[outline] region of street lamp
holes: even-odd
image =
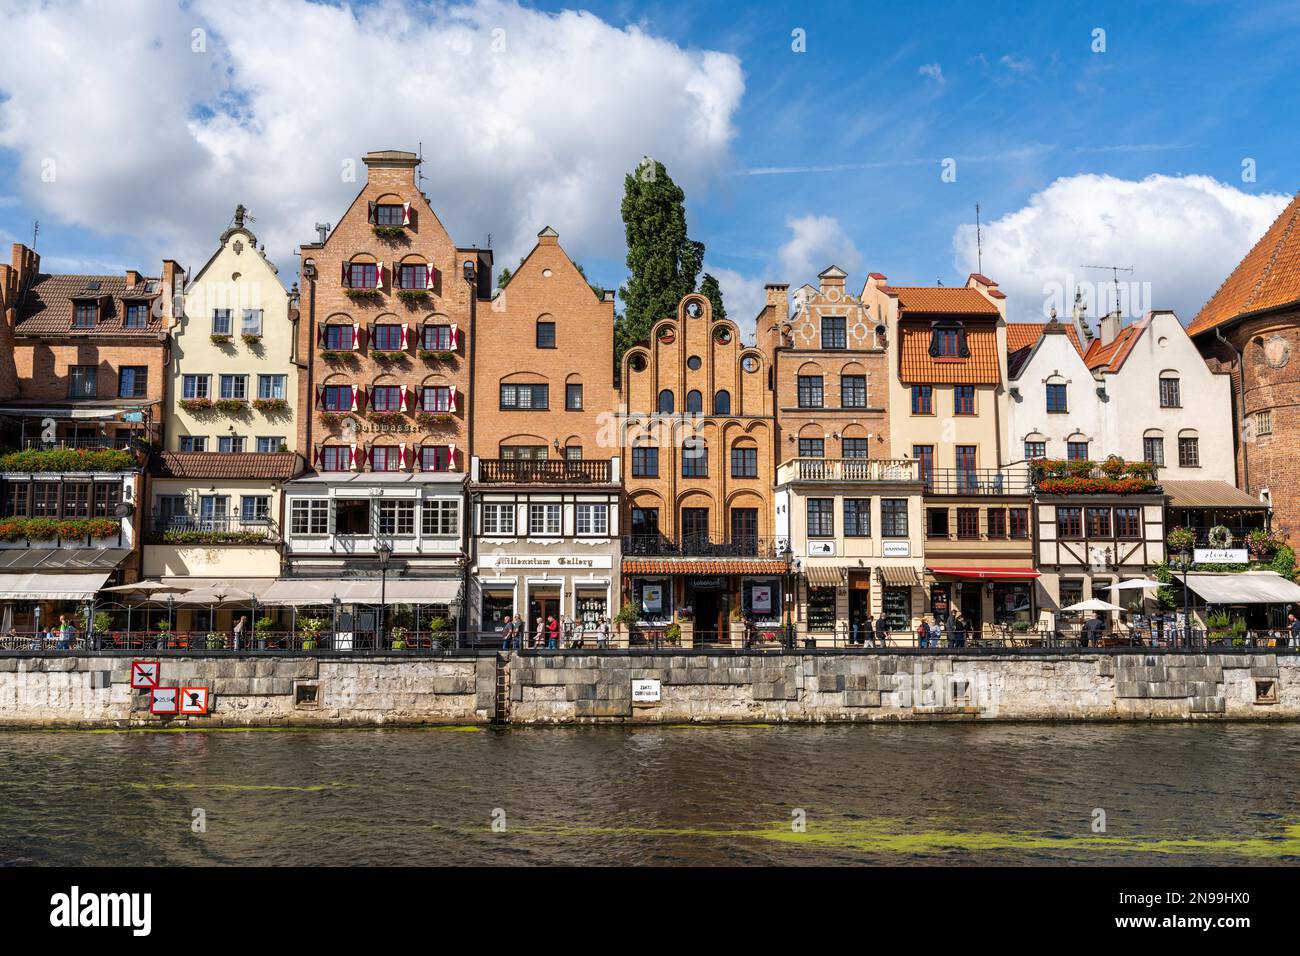
[[[375,551],[381,570],[381,599],[378,614],[377,639],[379,648],[383,648],[384,622],[384,616],[386,601],[386,575],[393,549],[390,543],[380,541],[375,547]]]
[[[784,589],[786,644],[790,650],[794,650],[794,638],[792,616],[792,609],[794,598],[793,590],[794,584],[792,568],[794,555],[789,538],[784,542],[780,557],[784,560],[786,566],[785,585]]]
[[[1184,646],[1191,647],[1191,628],[1189,606],[1188,573],[1192,555],[1189,551],[1185,550],[1180,553],[1183,576],[1184,633]]]
[[[462,596],[459,593],[449,602],[448,611],[455,623],[454,630],[456,645],[459,648],[460,626],[460,619],[462,608]]]

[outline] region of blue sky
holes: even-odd
[[[537,190],[492,205],[504,186],[485,170],[510,148],[493,147],[448,181],[439,178],[439,129],[427,119],[401,126],[402,109],[382,127],[396,142],[347,144],[356,151],[423,141],[431,163],[431,199],[460,243],[480,243],[490,231],[508,265],[542,224],[573,219],[560,238],[595,281],[614,286],[624,278],[617,203],[619,176],[639,154],[662,156],[687,190],[691,229],[742,312],[751,308],[763,281],[809,282],[833,256],[859,286],[866,271],[882,271],[898,284],[960,283],[968,269],[962,225],[972,223],[977,201],[988,229],[984,271],[1013,291],[1013,312],[1040,312],[1044,277],[1104,278],[1075,268],[1093,262],[1133,265],[1135,279],[1152,283],[1154,305],[1176,307],[1187,321],[1300,184],[1300,133],[1288,104],[1300,84],[1300,4],[1090,3],[1085,11],[1061,4],[593,3],[581,5],[604,24],[594,41],[608,48],[636,32],[662,42],[643,62],[629,46],[626,71],[605,65],[608,91],[569,75],[555,79],[548,111],[579,114],[598,92],[600,112],[583,121],[600,144],[600,160],[584,171],[585,145],[559,117],[527,130],[528,148],[540,163]],[[32,180],[44,151],[93,150],[85,140],[55,148],[40,139],[34,99],[56,95],[25,84],[0,64],[0,232],[30,242],[32,218],[42,219],[40,250],[53,267],[155,268],[163,237],[192,257],[218,234],[244,190],[239,168],[212,158],[227,152],[170,125],[153,153],[109,174],[100,192],[140,195],[129,208],[103,199],[53,199]],[[232,59],[197,73],[180,53],[147,67],[163,86],[173,68],[187,77],[175,93],[203,124],[224,116],[242,135],[239,148],[295,114],[293,104],[273,105],[274,70],[296,74],[292,49],[277,64],[258,61],[213,8],[213,44],[230,43]],[[527,41],[532,72],[497,74],[499,103],[519,102],[567,57],[584,21],[522,16],[489,1],[469,16],[437,4],[436,16],[476,24],[482,38],[497,19]],[[292,243],[308,240],[316,217],[339,216],[351,186],[312,190],[275,208],[287,188],[258,181],[267,199],[250,203],[268,230],[268,250],[288,282],[296,269]],[[715,84],[725,130],[697,134],[709,108],[683,108],[656,126],[662,92],[645,93],[660,55],[687,87]],[[184,45],[194,10],[145,19],[160,24],[161,47]],[[715,53],[730,55],[742,86],[731,91],[727,69],[702,79],[693,66]],[[508,142],[532,121],[489,106],[485,124],[499,114]],[[80,15],[57,4],[27,28],[72,22]],[[443,72],[430,80],[427,116],[442,112],[438,86],[457,79]],[[168,159],[179,167],[176,195],[155,204],[156,183],[170,181]],[[374,22],[365,4],[348,11],[362,44]],[[511,182],[530,177],[528,160],[512,154]],[[185,163],[219,171],[186,182]],[[601,197],[599,206],[576,216],[584,192]],[[531,10],[558,14],[574,5],[542,3]],[[941,178],[943,160],[955,160],[955,182]],[[393,80],[367,94],[391,101]],[[351,75],[364,94],[369,79],[364,68]],[[806,52],[795,52],[795,30],[804,30]],[[116,143],[98,145],[110,166]],[[185,190],[214,193],[191,204]],[[302,54],[316,64],[328,46]]]

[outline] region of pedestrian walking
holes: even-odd
[[[873,641],[874,635],[874,619],[870,612],[866,612],[862,618],[859,628],[859,638],[862,645],[864,646]]]
[[[924,648],[930,646],[931,630],[929,625],[924,617],[921,617],[917,630],[918,646]]]
[[[536,632],[535,632],[532,646],[536,648],[544,648],[546,641],[546,620],[539,614],[537,622]]]
[[[547,647],[550,649],[559,649],[560,626],[559,623],[554,616],[548,616],[547,621]]]
[[[955,609],[950,613],[948,624],[949,643],[951,647],[964,647],[966,642],[966,623],[959,610]]]
[[[515,635],[515,625],[513,619],[507,618],[503,631],[502,650],[510,650],[513,643]]]
[[[888,646],[889,638],[889,632],[887,620],[883,613],[876,619],[875,630],[875,638],[879,645],[883,647]]]
[[[242,649],[242,643],[247,623],[247,616],[241,615],[235,623],[232,630],[233,644],[233,649],[237,651]]]
[[[598,624],[598,643],[600,647],[605,648],[609,647],[611,634],[611,628],[609,619],[603,617]]]
[[[1288,615],[1288,628],[1290,640],[1290,647],[1295,648],[1300,646],[1300,618],[1293,609]]]

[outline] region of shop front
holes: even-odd
[[[570,554],[507,553],[499,551],[479,554],[471,573],[474,627],[485,640],[503,632],[508,622],[517,614],[525,620],[529,634],[536,634],[539,620],[545,625],[552,617],[565,629],[579,629],[594,632],[600,620],[609,620],[617,610],[614,606],[614,555],[610,553]]]
[[[675,623],[689,633],[694,644],[740,645],[747,641],[775,641],[784,639],[786,621],[791,611],[788,567],[783,560],[674,560],[626,559],[623,566],[627,599],[635,604],[639,615],[632,631],[660,635]]]
[[[1034,597],[1034,583],[1041,575],[1030,567],[1010,566],[963,567],[945,566],[930,566],[928,570],[928,615],[947,624],[957,611],[964,620],[968,634],[978,634],[988,638],[1003,638],[1009,635],[1030,633],[1037,626],[1037,614]]]

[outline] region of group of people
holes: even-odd
[[[609,647],[611,634],[611,620],[602,617],[589,624],[585,621],[566,618],[558,619],[554,615],[538,616],[536,626],[531,632],[522,615],[517,614],[507,620],[502,633],[502,649],[542,648],[557,649],[562,646],[568,648],[584,648],[589,637],[594,638],[597,648]]]
[[[74,649],[78,633],[77,627],[64,615],[60,615],[59,624],[38,631],[32,641],[32,649],[36,650],[51,646],[61,649]]]
[[[869,612],[860,612],[850,617],[850,645],[863,645],[884,646],[888,645],[889,631],[887,621],[884,615],[876,618]]]
[[[967,636],[974,628],[969,619],[965,617],[959,609],[954,608],[946,615],[936,615],[932,622],[922,615],[915,632],[918,647],[938,647],[946,636],[949,647],[966,647]],[[889,646],[890,633],[887,618],[882,614],[876,618],[868,611],[852,615],[850,619],[849,645]]]

